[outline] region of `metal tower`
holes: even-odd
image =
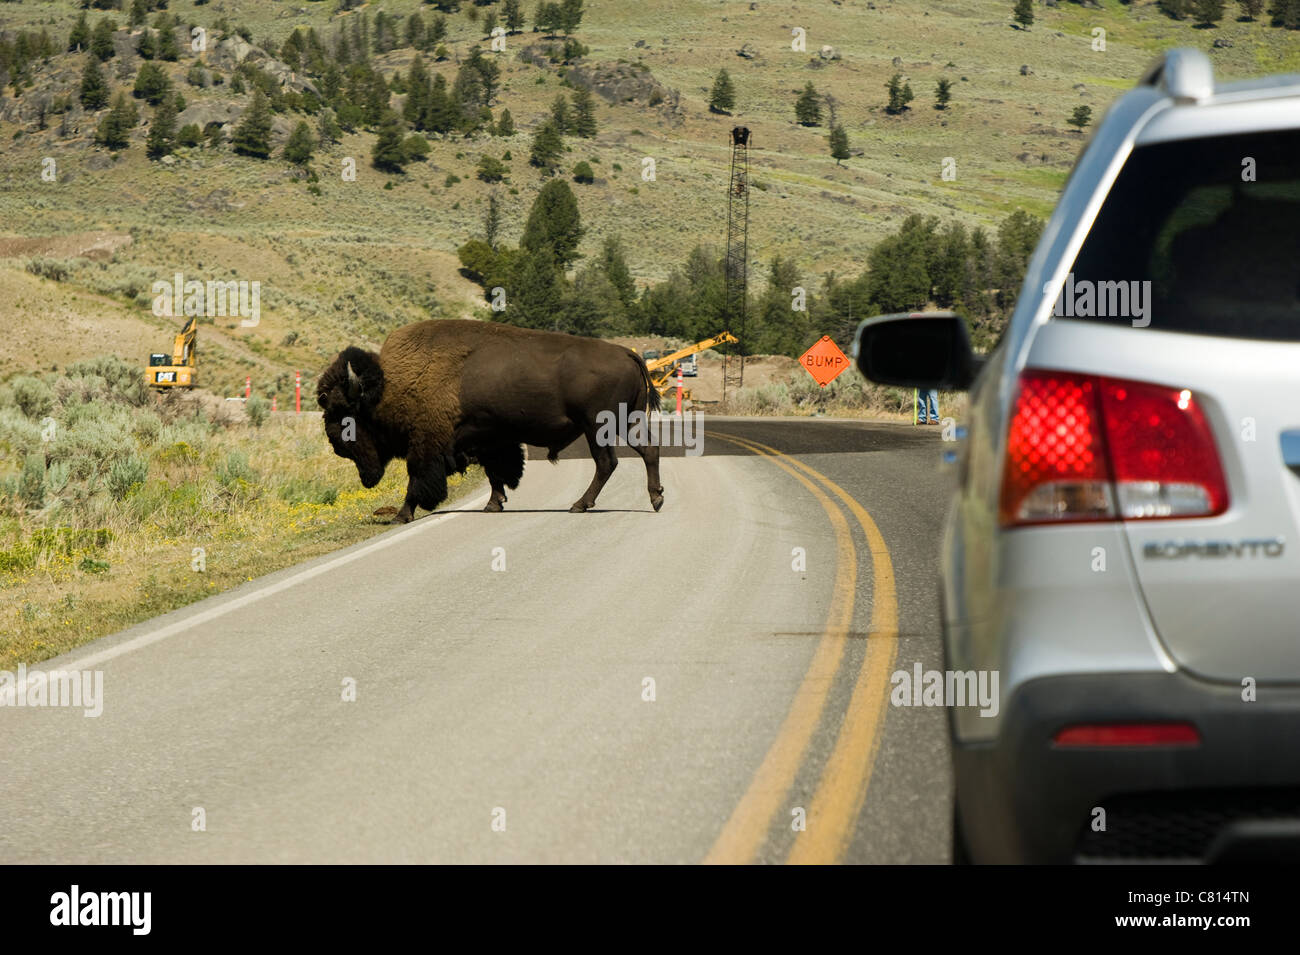
[[[737,126],[731,131],[732,151],[731,172],[728,197],[727,249],[725,264],[725,290],[726,326],[739,340],[724,356],[723,400],[725,403],[728,388],[739,389],[743,383],[747,281],[747,238],[749,211],[748,147],[750,136],[749,128]]]

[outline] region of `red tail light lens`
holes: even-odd
[[[1070,726],[1058,731],[1052,739],[1056,747],[1113,747],[1199,745],[1201,736],[1195,726],[1184,722],[1169,723],[1091,724]]]
[[[1227,488],[1213,436],[1195,397],[1188,390],[1072,373],[1033,370],[1023,373],[1011,420],[999,515],[1004,526],[1066,522],[1201,517],[1222,513],[1228,506]]]

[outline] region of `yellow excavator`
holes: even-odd
[[[197,383],[196,350],[197,338],[197,316],[191,316],[180,332],[176,334],[171,357],[162,353],[152,353],[144,375],[146,385],[162,392],[175,389],[186,389],[195,387]]]
[[[675,386],[674,371],[678,362],[682,359],[716,346],[739,342],[729,331],[724,331],[718,335],[646,362],[647,369],[650,370],[652,383],[661,396],[665,396]],[[689,399],[690,391],[685,389],[682,396]]]

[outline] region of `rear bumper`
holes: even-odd
[[[1300,688],[1256,688],[1257,702],[1243,702],[1241,686],[1212,684],[1180,673],[1066,675],[1036,680],[1019,687],[1003,707],[1003,724],[996,742],[974,745],[952,742],[956,799],[965,836],[973,861],[991,863],[1066,863],[1074,861],[1293,861],[1300,847]],[[1071,724],[1127,722],[1188,721],[1197,727],[1202,742],[1195,746],[1124,748],[1058,748],[1051,742],[1058,731]],[[1097,809],[1105,811],[1105,831],[1093,829]]]

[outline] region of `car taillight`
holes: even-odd
[[[1053,744],[1058,747],[1118,747],[1200,745],[1200,735],[1195,726],[1185,722],[1145,723],[1083,724],[1066,727],[1057,732],[1053,738]]]
[[[1003,526],[1068,522],[1203,517],[1224,513],[1228,504],[1227,488],[1214,439],[1202,411],[1188,390],[1088,375],[1034,369],[1023,372],[1010,423],[999,515]]]

